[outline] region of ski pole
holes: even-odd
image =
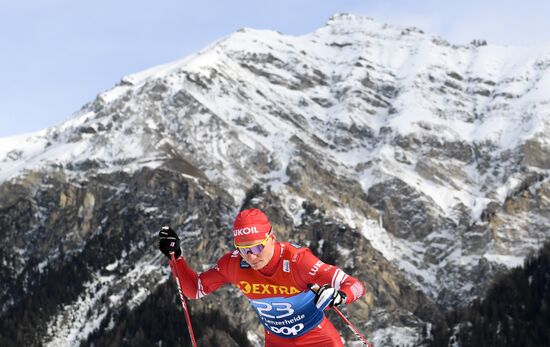
[[[174,266],[171,266],[172,274],[176,281],[179,292],[180,300],[184,311],[189,332],[192,341],[193,347],[197,347],[196,341],[194,335],[193,329],[191,323],[190,316],[189,314],[185,297],[183,293],[180,281],[176,264],[176,260],[174,252],[170,252],[171,260]]]
[[[354,333],[362,342],[365,346],[372,347],[373,347],[366,339],[357,329],[343,314],[337,307],[333,307],[333,309],[342,319]]]
[[[354,333],[361,341],[365,346],[369,347],[373,347],[366,339],[357,329],[343,314],[336,306],[331,307],[341,318]],[[316,293],[319,291],[320,287],[317,283],[312,285],[308,285],[310,289]]]

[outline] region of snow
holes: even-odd
[[[517,116],[508,117],[508,112],[490,111],[484,120],[468,124],[456,118],[442,119],[433,116],[433,109],[445,107],[442,103],[448,100],[435,97],[425,98],[421,83],[424,73],[440,74],[433,67],[446,66],[447,71],[455,71],[465,78],[469,76],[497,83],[494,87],[515,93],[526,92],[521,78],[514,83],[516,76],[531,76],[527,93],[522,96],[520,106],[509,111],[516,115],[534,103],[549,100],[545,92],[550,86],[550,75],[540,73],[535,66],[535,62],[543,63],[548,60],[548,47],[536,48],[501,47],[492,45],[457,49],[434,43],[433,38],[414,30],[403,36],[403,28],[384,25],[364,17],[349,15],[336,15],[322,28],[312,33],[298,37],[286,37],[272,31],[246,29],[221,39],[203,50],[184,59],[152,68],[123,78],[122,84],[99,95],[102,102],[111,103],[127,93],[135,93],[146,81],[164,79],[179,89],[179,72],[207,73],[211,67],[223,66],[225,74],[232,78],[241,79],[266,95],[273,95],[285,103],[296,103],[304,94],[275,87],[268,81],[242,69],[232,58],[238,52],[273,54],[283,61],[291,61],[296,46],[307,50],[309,54],[301,58],[310,65],[317,66],[333,75],[343,75],[352,80],[356,74],[349,63],[361,57],[377,68],[367,74],[378,77],[397,81],[403,91],[393,103],[401,111],[392,116],[380,114],[367,121],[378,130],[383,126],[389,126],[404,135],[421,131],[417,125],[423,122],[439,127],[438,135],[446,139],[470,142],[495,141],[505,150],[534,136],[540,128],[544,117],[533,117],[521,127],[517,126]],[[91,158],[107,164],[106,171],[121,169],[131,172],[143,166],[158,167],[164,160],[156,153],[150,153],[138,137],[112,136],[106,146],[95,142],[95,137],[85,134],[78,143],[54,143],[48,146],[47,130],[36,134],[0,139],[0,181],[8,180],[22,172],[42,167],[48,163],[68,163],[80,158]],[[395,149],[383,143],[380,147],[367,150],[360,148],[343,151],[320,150],[329,158],[333,158],[343,167],[351,168],[360,163],[380,159],[380,165],[362,172],[358,178],[364,190],[390,177],[397,177],[432,198],[443,212],[450,216],[455,205],[460,202],[472,210],[472,220],[478,219],[489,200],[472,182],[457,182],[461,189],[420,177],[413,167],[395,162]],[[272,151],[274,159],[280,162],[279,169],[262,175],[251,173],[255,179],[270,182],[275,190],[283,190],[288,178],[286,168],[293,156],[293,147],[285,145],[292,135],[297,135],[308,144],[312,143],[308,135],[298,132],[294,125],[263,111],[257,112],[266,101],[258,97],[249,102],[254,123],[265,123],[270,135],[265,136],[233,126],[236,136],[233,140],[242,144],[251,152]],[[232,155],[231,146],[223,138],[203,145],[214,161],[221,164],[222,170],[204,169],[210,179],[231,181],[228,190],[238,200],[244,196],[244,188],[232,163],[228,160]],[[215,84],[212,93],[205,94],[195,87],[187,90],[191,95],[218,115],[222,115],[230,125],[237,114],[242,114],[240,103],[234,97],[223,97],[222,89]],[[321,121],[339,120],[343,124],[352,124],[365,118],[346,111],[341,102],[327,110],[314,103],[307,108]],[[93,111],[84,110],[55,129],[61,132],[68,132],[92,121],[95,116]],[[334,100],[331,89],[318,86],[309,91],[311,97],[321,97]],[[516,183],[513,178],[503,186],[495,187],[496,195],[501,202]],[[277,69],[274,73],[288,80],[295,80],[287,69]],[[330,46],[331,42],[354,43],[358,48],[347,47],[335,48]],[[143,123],[150,129],[158,130],[158,122],[148,117]],[[15,149],[20,152],[20,159],[10,160],[6,156]],[[130,159],[130,163],[123,166],[108,164],[125,158]],[[470,169],[465,176],[474,178],[476,170]],[[488,108],[497,101],[486,102]],[[420,158],[410,158],[413,163]]]
[[[293,221],[293,226],[298,226],[302,224],[302,216],[305,211],[303,207],[303,203],[307,200],[297,195],[286,192],[285,196],[285,202],[284,206],[288,215],[290,215]]]
[[[511,269],[513,268],[522,266],[524,261],[524,257],[522,256],[507,255],[497,254],[486,254],[485,253],[484,258],[490,261],[490,262],[502,264]]]
[[[122,305],[126,305],[131,309],[142,303],[154,288],[168,279],[167,273],[171,270],[167,267],[159,267],[160,260],[164,257],[156,252],[154,256],[145,253],[142,258],[134,259],[135,263],[132,271],[119,275],[112,274],[103,275],[101,271],[97,272],[90,281],[84,284],[85,289],[74,302],[64,305],[50,321],[47,328],[47,333],[42,342],[46,346],[52,347],[77,345],[81,341],[89,336],[100,324],[106,316],[110,309]],[[118,267],[119,261],[106,265],[105,270],[111,271]],[[107,297],[108,301],[102,300]]]
[[[396,241],[393,236],[386,231],[382,226],[375,222],[357,214],[346,208],[347,209],[341,209],[337,211],[339,214],[345,216],[344,221],[353,227],[357,227],[363,236],[370,241],[373,247],[382,253],[384,257],[390,261],[394,261],[398,259],[399,255],[394,249]]]
[[[406,327],[393,326],[387,328],[376,330],[371,336],[369,342],[374,346],[391,346],[412,347],[416,346],[416,342],[418,338],[418,332],[414,329]],[[354,346],[360,346],[360,344],[355,344]]]
[[[117,86],[106,92],[99,94],[100,99],[106,103],[108,103],[112,102],[116,100],[122,96],[131,89],[127,86]]]
[[[25,134],[16,136],[0,138],[0,182],[1,182],[14,176],[21,170],[26,169],[29,165],[27,158],[31,158],[41,153],[46,145],[47,140],[43,137],[46,131],[43,130],[35,133]]]
[[[513,192],[516,187],[520,184],[522,183],[519,177],[515,177],[520,175],[514,175],[510,177],[509,177],[506,183],[496,189],[496,198],[497,198],[499,202],[504,203],[506,198],[509,196],[510,192]]]
[[[262,345],[260,337],[258,335],[251,331],[248,331],[247,334],[247,338],[253,347],[261,347]]]
[[[92,333],[95,328],[98,327],[102,320],[106,317],[108,310],[103,310],[95,316],[87,317],[87,313],[91,311],[93,307],[100,307],[100,299],[108,290],[108,286],[102,285],[99,290],[90,295],[90,291],[107,278],[98,277],[98,279],[85,285],[86,289],[72,305],[65,305],[62,310],[63,311],[51,320],[48,326],[45,341],[43,341],[44,345],[50,347],[56,347],[76,345],[80,341]],[[111,277],[106,279],[113,279]]]
[[[330,18],[327,25],[312,33],[296,37],[287,37],[273,31],[245,29],[221,39],[202,50],[185,58],[124,77],[121,84],[99,95],[102,101],[111,103],[127,93],[136,93],[147,80],[165,80],[176,89],[181,82],[178,74],[181,70],[205,75],[213,67],[221,68],[231,78],[241,79],[266,95],[279,95],[282,101],[294,103],[301,94],[287,89],[273,90],[273,84],[236,64],[233,57],[237,52],[272,54],[283,61],[292,61],[296,49],[306,49],[309,54],[300,57],[309,64],[325,70],[353,79],[356,74],[349,63],[361,57],[378,68],[373,71],[367,71],[368,75],[384,77],[388,71],[404,90],[395,101],[399,113],[386,119],[381,114],[368,122],[378,130],[384,125],[391,126],[403,135],[419,132],[418,123],[425,122],[441,126],[440,136],[469,142],[491,140],[499,142],[505,150],[533,136],[540,127],[543,118],[527,123],[525,128],[517,127],[517,117],[509,117],[501,112],[490,112],[486,119],[475,124],[465,123],[456,119],[444,120],[433,117],[432,110],[445,100],[423,98],[424,91],[419,84],[422,75],[429,72],[438,73],[432,67],[443,66],[464,76],[470,76],[495,82],[499,88],[510,86],[509,92],[525,92],[524,83],[507,83],[516,76],[531,75],[529,91],[522,96],[522,108],[549,98],[545,92],[550,86],[550,74],[540,74],[540,65],[548,59],[548,47],[537,48],[488,46],[455,48],[434,44],[433,37],[414,30],[382,24],[365,17],[343,14]],[[143,144],[136,140],[126,143],[127,137],[112,136],[107,147],[95,145],[92,138],[81,141],[84,147],[79,149],[71,143],[71,150],[61,145],[56,149],[45,149],[47,140],[43,134],[35,137],[27,146],[20,147],[21,138],[0,138],[0,159],[16,147],[24,153],[17,163],[3,161],[0,165],[0,182],[14,177],[20,172],[39,167],[49,161],[68,162],[78,157],[87,157],[108,163],[116,159],[133,158],[136,165],[129,165],[129,172],[141,166],[136,159],[147,157]],[[284,145],[289,137],[297,133],[293,124],[287,124],[271,114],[252,112],[257,121],[269,124],[270,135],[265,137],[256,133],[235,128],[238,141],[255,151],[272,150],[282,164],[280,169],[261,177],[279,187],[287,181],[285,165],[293,155]],[[189,88],[188,92],[218,115],[233,119],[240,104],[236,98],[223,96],[216,84],[211,94]],[[364,118],[345,112],[344,103],[338,103],[327,111],[315,103],[307,108],[322,121],[338,118],[344,125]],[[470,205],[479,198],[446,190],[429,193],[446,212],[458,201]],[[227,158],[231,153],[224,143],[212,143],[210,152],[216,160],[224,164],[225,172],[207,170],[211,178],[231,177],[233,173]],[[56,129],[62,132],[79,127],[94,118],[95,112],[85,110]],[[350,155],[345,159],[346,152],[325,151],[328,157],[340,157],[342,165],[351,165],[350,159],[356,162],[365,155]],[[331,89],[320,86],[308,91],[313,95],[334,100]],[[272,72],[288,80],[295,80],[288,69],[282,68]],[[144,121],[149,129],[158,130],[158,123],[149,118]],[[147,159],[142,161],[152,168],[161,165],[160,161]],[[329,45],[335,41],[357,45],[336,48]],[[265,102],[257,97],[249,102],[256,109]],[[432,191],[434,187],[422,180],[420,190]],[[232,188],[237,197],[242,195],[242,188]],[[43,151],[45,155],[33,160],[33,155]],[[388,167],[386,174],[392,175],[395,167]],[[415,181],[415,177],[403,172],[411,178],[407,182]],[[440,199],[445,196],[451,196],[445,201]]]
[[[137,292],[128,302],[129,307],[131,308],[138,307],[147,297],[150,293],[151,292],[147,289],[143,287],[139,288]]]
[[[42,273],[44,269],[45,269],[49,262],[50,261],[46,258],[45,260],[39,263],[37,267],[38,267],[39,274],[40,273]]]
[[[118,260],[112,263],[107,265],[105,268],[107,271],[111,271],[115,270],[118,266]]]

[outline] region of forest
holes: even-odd
[[[470,346],[546,347],[550,345],[550,242],[548,240],[538,254],[528,257],[525,261],[523,266],[514,269],[499,278],[494,282],[484,298],[476,300],[467,307],[451,311],[447,315],[445,320],[436,324],[433,329],[431,347],[446,347],[450,345]]]

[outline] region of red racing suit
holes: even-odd
[[[273,259],[261,270],[253,270],[244,260],[237,251],[227,253],[219,260],[216,266],[199,275],[189,267],[182,256],[175,260],[183,292],[188,298],[198,299],[216,290],[224,284],[230,283],[238,287],[251,303],[265,328],[265,346],[273,347],[280,346],[343,346],[338,332],[319,309],[315,309],[314,295],[308,288],[307,284],[330,285],[346,294],[346,304],[355,301],[364,294],[365,289],[361,282],[345,273],[336,267],[323,263],[308,250],[286,242],[276,242]],[[169,266],[174,266],[172,261]]]

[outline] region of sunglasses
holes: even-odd
[[[248,254],[250,253],[254,255],[257,255],[261,253],[265,247],[269,239],[270,234],[268,234],[265,239],[260,242],[256,244],[244,246],[240,246],[234,245],[237,249],[243,256]]]

